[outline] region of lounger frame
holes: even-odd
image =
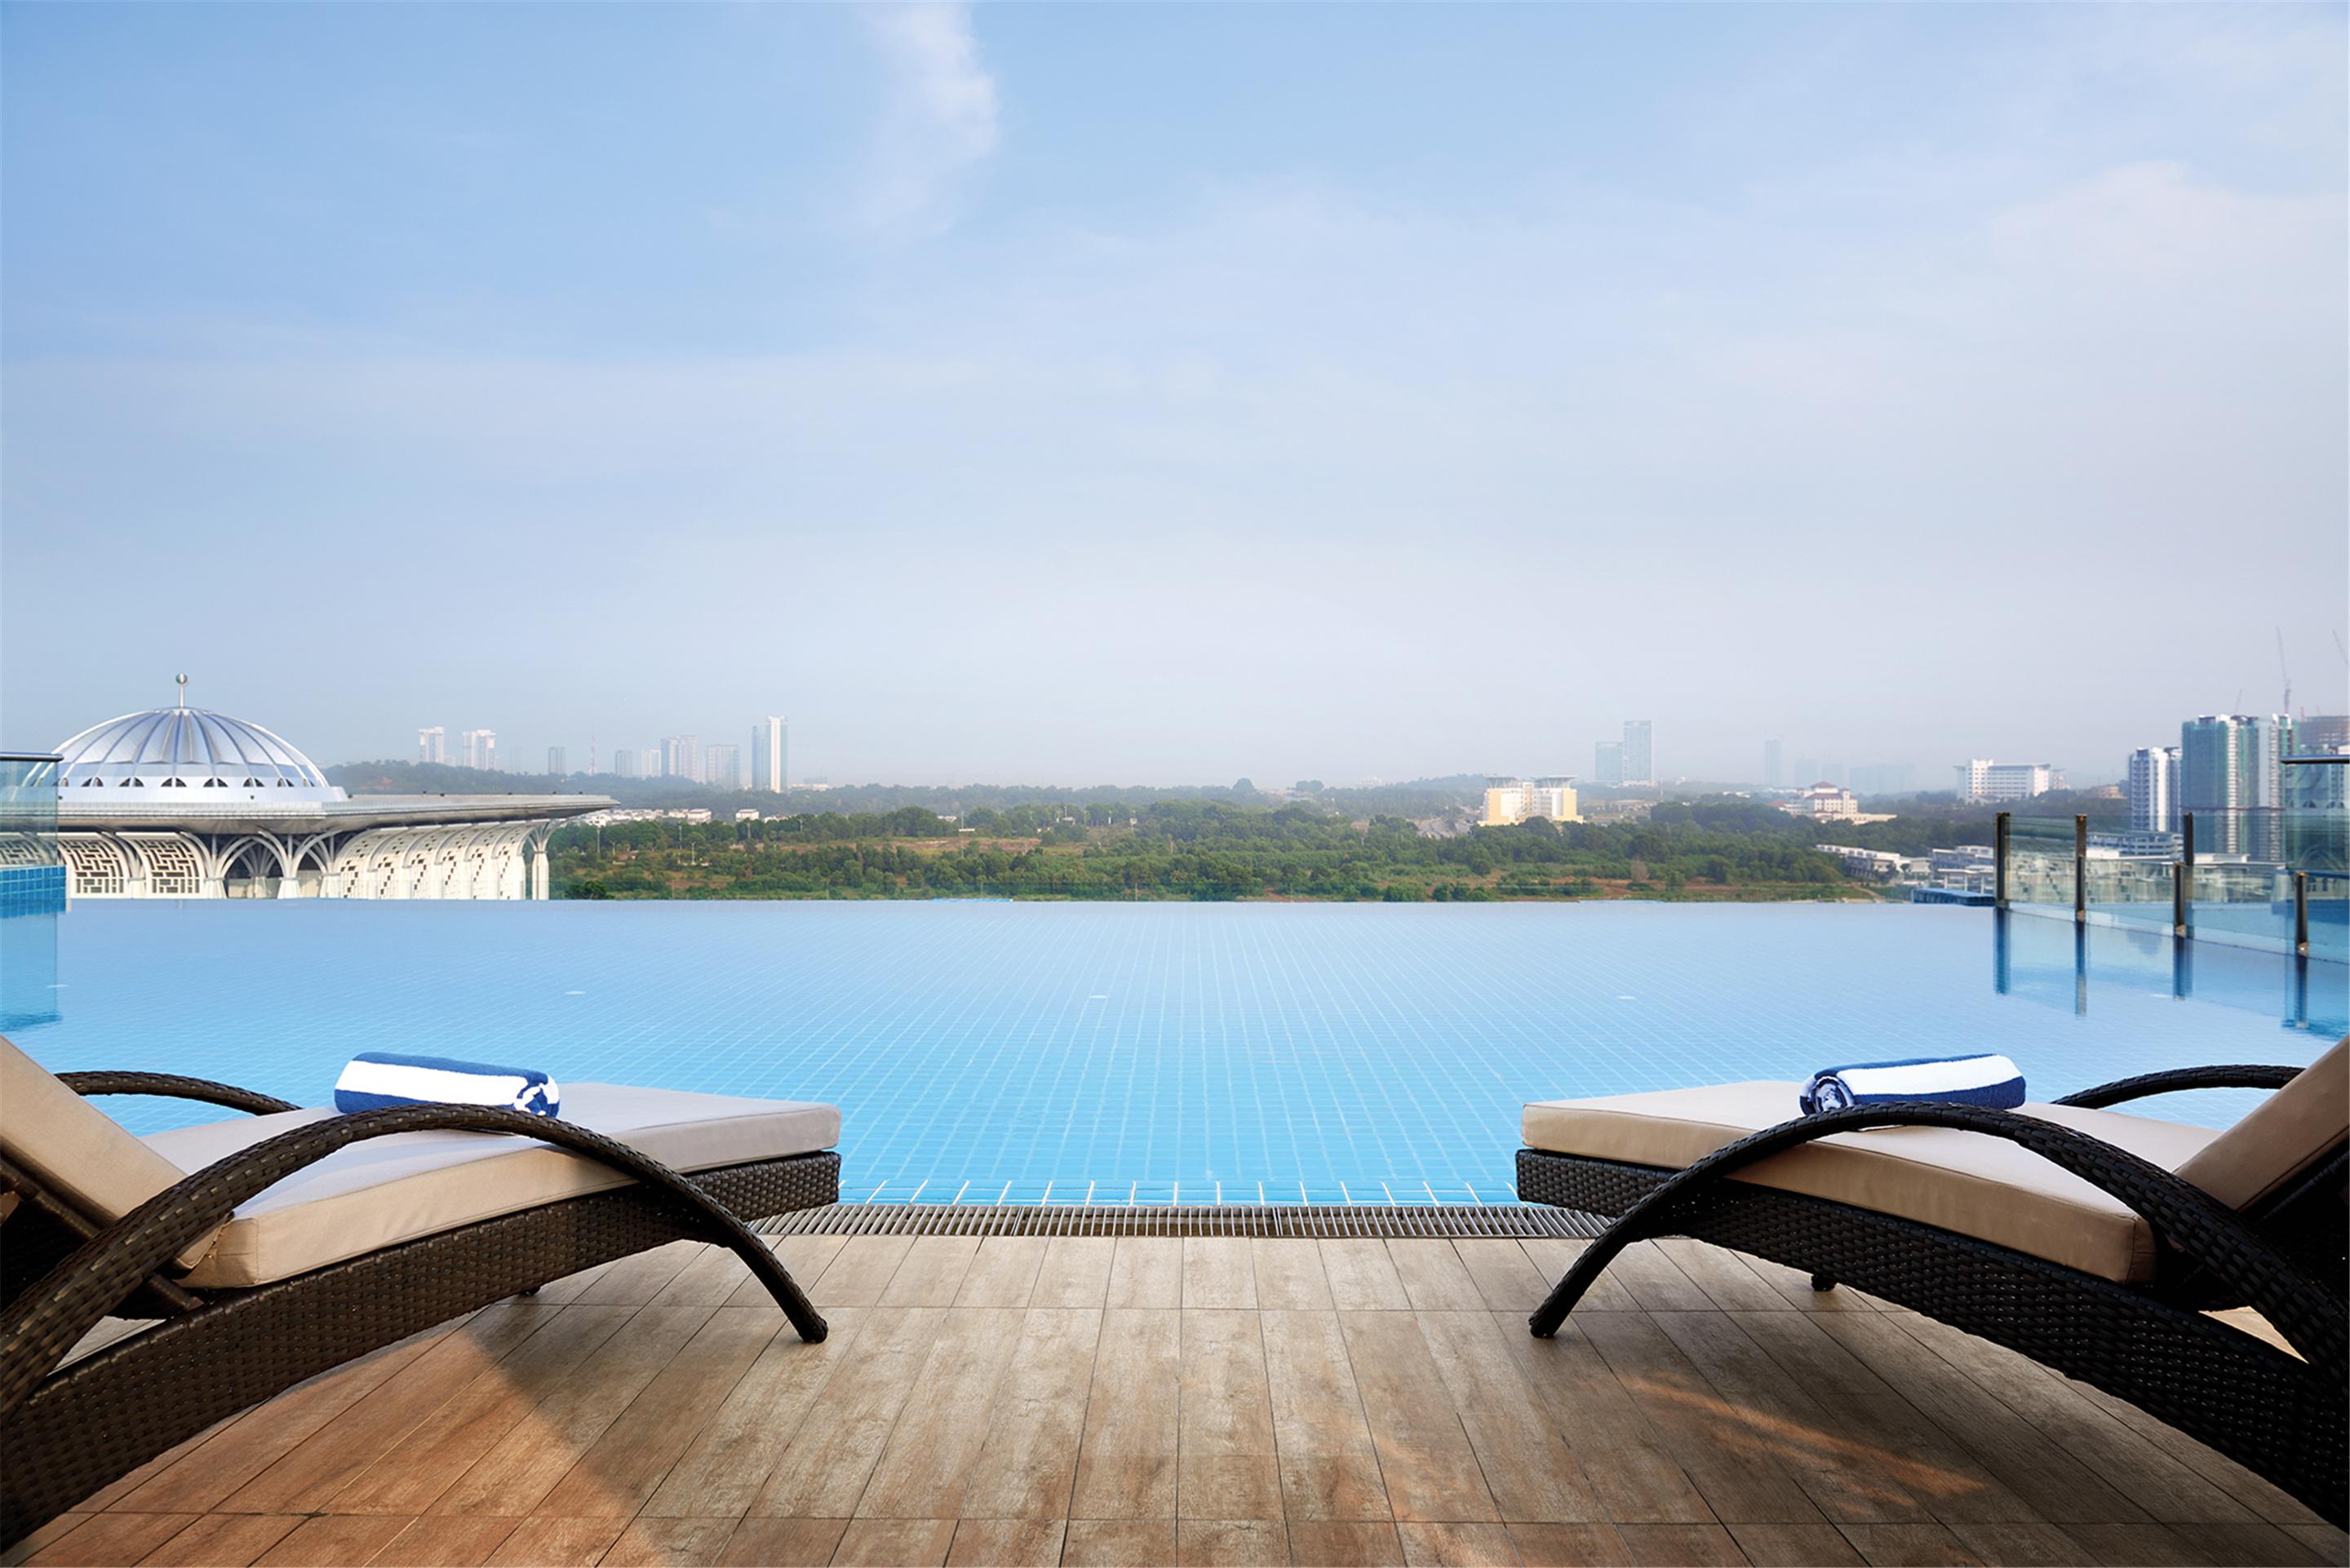
[[[328,1118],[264,1141],[192,1175],[109,1227],[92,1226],[18,1168],[0,1159],[0,1181],[20,1204],[8,1220],[7,1296],[0,1313],[0,1543],[9,1544],[149,1459],[224,1417],[332,1367],[493,1303],[605,1262],[684,1239],[733,1247],[806,1340],[822,1340],[827,1329],[788,1272],[743,1220],[837,1202],[839,1160],[832,1150],[680,1175],[621,1143],[554,1119],[481,1107],[419,1105]],[[630,1185],[549,1203],[400,1243],[285,1280],[246,1289],[190,1291],[171,1280],[169,1262],[256,1191],[349,1143],[401,1132],[453,1129],[509,1133],[549,1142],[627,1172]],[[197,1080],[112,1074],[63,1075],[81,1093],[165,1093],[257,1112],[295,1108],[279,1100]],[[107,1315],[156,1316],[163,1320],[60,1367],[61,1357]],[[29,1280],[18,1246],[37,1260],[57,1260]]]
[[[2012,1349],[2132,1403],[2244,1465],[2339,1525],[2350,1511],[2345,1479],[2350,1469],[2350,1326],[2345,1326],[2345,1154],[2337,1147],[2289,1190],[2253,1213],[2239,1213],[2137,1156],[2039,1118],[1964,1106],[1916,1103],[1812,1116],[1758,1133],[1680,1170],[1521,1148],[1516,1165],[1522,1199],[1616,1217],[1529,1321],[1536,1335],[1552,1335],[1610,1259],[1633,1241],[1661,1235],[1690,1236],[1811,1272],[1817,1289],[1839,1281]],[[2150,1221],[2165,1251],[2154,1282],[2124,1285],[1948,1231],[1845,1204],[1728,1178],[1746,1165],[1820,1137],[1890,1125],[1950,1127],[2018,1142],[2119,1198]],[[2281,1085],[2293,1068],[2225,1066],[2149,1075],[2092,1090],[2061,1103],[2102,1106],[2178,1088]],[[2255,1306],[2298,1354],[2288,1355],[2202,1310],[2236,1304]]]

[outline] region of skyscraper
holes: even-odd
[[[702,782],[715,788],[736,790],[744,787],[741,775],[741,748],[735,744],[712,742],[704,750]]]
[[[2184,721],[2179,749],[2178,801],[2180,811],[2197,815],[2198,852],[2244,853],[2250,848],[2242,814],[2255,804],[2258,750],[2253,722],[2249,716],[2210,714]]]
[[[2127,762],[2125,788],[2129,812],[2129,826],[2135,831],[2176,832],[2179,826],[2179,747],[2143,747],[2131,752]]]
[[[787,787],[787,721],[780,716],[770,716],[752,727],[752,790],[783,794]]]
[[[463,766],[485,771],[494,771],[496,767],[496,734],[494,730],[479,729],[462,732],[461,740]]]
[[[638,753],[629,748],[616,748],[613,756],[613,771],[616,777],[632,779],[639,776]]]
[[[1651,748],[1651,722],[1645,720],[1626,720],[1623,726],[1623,776],[1621,782],[1627,784],[1644,785],[1656,784],[1656,778]]]
[[[566,747],[555,746],[548,749],[546,772],[550,776],[560,778],[567,776]]]
[[[1595,743],[1594,783],[1602,785],[1619,785],[1625,782],[1625,748],[1621,742],[1600,742]]]
[[[665,772],[665,745],[659,742],[640,752],[640,765],[642,777],[649,779],[662,777]]]
[[[420,729],[418,732],[419,760],[421,763],[440,764],[445,762],[445,727],[437,725]]]
[[[1765,788],[1778,788],[1783,785],[1783,742],[1777,739],[1765,740],[1763,746],[1762,771],[1762,783]]]
[[[668,776],[682,778],[698,782],[702,781],[702,760],[695,737],[689,734],[666,738],[662,743],[663,758],[663,771]]]

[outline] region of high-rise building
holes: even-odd
[[[1988,759],[1971,759],[1966,763],[1955,765],[1957,798],[1969,801],[2001,802],[2032,798],[2057,787],[2055,772],[2050,764],[2000,763]]]
[[[421,727],[418,732],[419,760],[421,763],[440,764],[445,763],[445,726]]]
[[[2350,753],[2350,715],[2304,715],[2296,723],[2296,742],[2301,755],[2336,755]]]
[[[567,776],[566,747],[555,746],[548,749],[546,772],[551,777],[560,778]]]
[[[1910,765],[1904,763],[1879,763],[1856,766],[1851,769],[1849,781],[1851,791],[1859,795],[1884,795],[1907,794],[1914,789],[1914,774]]]
[[[1594,783],[1600,785],[1621,785],[1625,781],[1624,747],[1621,742],[1601,742],[1595,744]]]
[[[783,794],[787,790],[787,770],[788,722],[781,716],[770,716],[753,726],[751,789],[764,793]]]
[[[1657,781],[1651,748],[1651,722],[1647,720],[1626,720],[1623,725],[1623,784],[1636,785],[1654,784]]]
[[[462,732],[461,740],[463,766],[494,772],[496,768],[496,734],[494,730],[479,729]]]
[[[2178,810],[2195,813],[2195,846],[2199,854],[2232,854],[2274,859],[2281,854],[2276,815],[2284,805],[2284,758],[2293,755],[2293,720],[2282,713],[2206,712],[2178,726]]]
[[[1569,775],[1552,775],[1531,780],[1496,775],[1488,777],[1483,826],[1511,826],[1537,816],[1555,822],[1578,822],[1577,799]]]
[[[2130,753],[2127,762],[2125,784],[2131,830],[2175,833],[2179,826],[2180,810],[2179,782],[2180,747],[2142,747]]]
[[[616,777],[632,779],[639,776],[638,753],[627,748],[616,748],[613,756],[613,771]]]
[[[662,743],[663,773],[668,776],[701,782],[702,760],[695,737],[690,734],[665,738]]]
[[[715,788],[739,790],[744,787],[741,774],[741,748],[735,744],[712,742],[704,749],[702,782]]]
[[[1765,788],[1778,788],[1783,785],[1783,742],[1777,739],[1769,739],[1763,743],[1762,768],[1762,783]]]

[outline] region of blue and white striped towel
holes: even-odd
[[[334,1098],[337,1111],[346,1113],[413,1104],[449,1104],[496,1106],[554,1117],[559,1116],[559,1086],[543,1071],[480,1064],[433,1055],[368,1051],[350,1059],[337,1082]]]
[[[1804,1115],[1850,1107],[1900,1101],[1933,1101],[2011,1110],[2025,1100],[2025,1081],[2012,1059],[1996,1054],[1949,1058],[1929,1058],[1858,1064],[1829,1068],[1815,1074],[1798,1098]]]

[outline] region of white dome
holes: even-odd
[[[168,707],[125,715],[92,727],[58,744],[60,789],[109,792],[99,799],[166,799],[200,805],[204,799],[249,799],[265,793],[270,801],[328,801],[346,798],[307,757],[275,733],[260,726],[214,711],[182,707]]]

